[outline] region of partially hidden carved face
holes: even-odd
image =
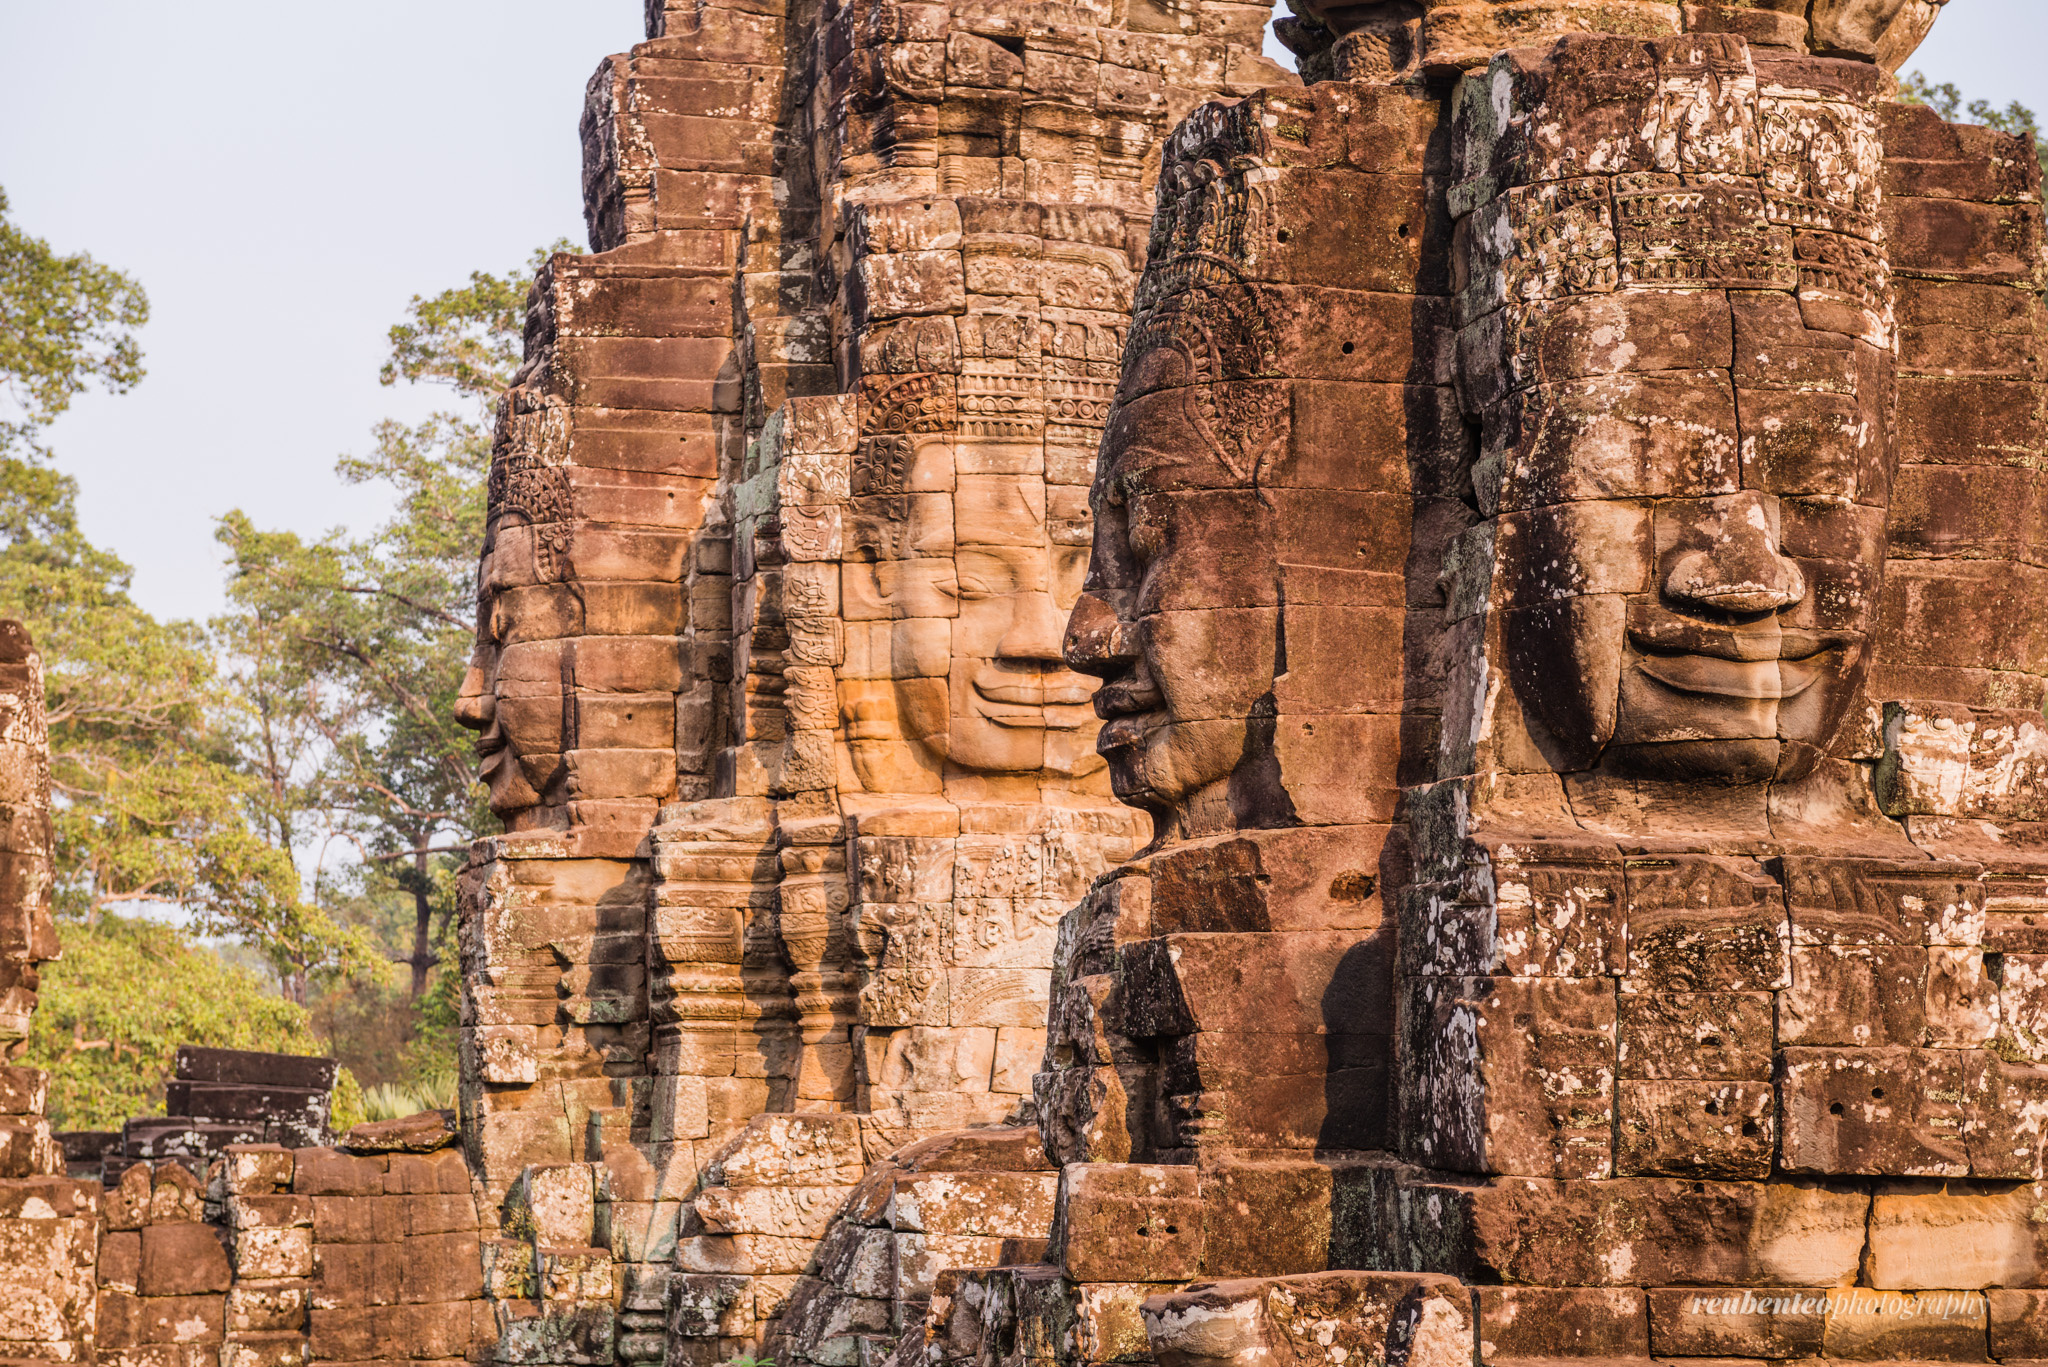
[[[455,708],[456,721],[477,733],[478,778],[488,787],[492,811],[508,824],[541,802],[561,773],[568,642],[560,638],[555,590],[563,551],[561,531],[566,510],[566,476],[562,469],[514,457],[495,468],[491,479],[489,524],[479,566],[477,639]]]
[[[1060,633],[1085,571],[1085,520],[1078,488],[1049,485],[1022,452],[991,452],[942,434],[910,438],[916,449],[898,492],[855,497],[852,542],[858,558],[846,567],[852,611],[888,617],[888,695],[895,728],[923,749],[931,765],[969,773],[1079,776],[1102,768],[1094,750],[1093,683],[1069,671],[1060,657]],[[841,686],[850,713],[872,710],[876,685],[856,683]],[[891,780],[879,771],[863,776],[871,787],[887,789]]]

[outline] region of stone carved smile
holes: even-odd
[[[992,682],[977,678],[971,683],[978,712],[994,725],[1016,728],[1040,727],[1053,730],[1078,730],[1092,720],[1090,689],[1082,681],[1063,672],[1019,682]]]
[[[1782,700],[1798,696],[1812,686],[1818,676],[1815,671],[1794,669],[1785,661],[1733,661],[1712,656],[1690,655],[1646,656],[1637,664],[1638,671],[1655,681],[1678,692],[1753,700]]]

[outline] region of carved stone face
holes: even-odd
[[[1069,622],[1065,653],[1072,667],[1105,680],[1095,704],[1104,724],[1096,745],[1109,764],[1113,790],[1121,800],[1167,818],[1182,833],[1231,824],[1229,782],[1247,756],[1248,739],[1261,711],[1270,716],[1277,642],[1273,508],[1254,486],[1254,471],[1285,424],[1274,421],[1285,391],[1262,382],[1212,380],[1215,370],[1189,329],[1164,328],[1148,349],[1142,336],[1133,349],[1104,441],[1094,492],[1094,538],[1088,585]]]
[[[535,580],[536,527],[495,519],[479,567],[480,591],[476,642],[454,711],[458,723],[477,733],[478,778],[489,789],[491,810],[508,824],[539,803],[561,768],[561,735],[565,698],[562,664],[567,643],[555,637],[542,605],[553,600]]]
[[[1639,154],[1657,171],[1553,178],[1510,190],[1474,214],[1463,242],[1468,304],[1477,315],[1461,353],[1462,379],[1485,427],[1474,492],[1494,522],[1495,594],[1509,675],[1539,748],[1562,771],[1599,766],[1733,783],[1796,775],[1832,742],[1860,684],[1882,567],[1891,467],[1888,427],[1894,359],[1877,195],[1878,140],[1866,92],[1870,68],[1807,59],[1754,74],[1741,48],[1674,48],[1666,89],[1696,89],[1704,116]],[[1606,96],[1573,112],[1589,128],[1637,109]],[[1547,105],[1503,126],[1549,130],[1559,119]],[[1663,168],[1696,162],[1720,174],[1689,178]]]
[[[850,604],[889,617],[889,682],[896,725],[934,764],[972,773],[1082,775],[1102,767],[1094,751],[1093,683],[1067,669],[1060,655],[1060,631],[1081,587],[1086,555],[1079,489],[1048,484],[1023,460],[1006,460],[945,436],[921,439],[903,493],[856,500],[854,544],[874,552],[874,560],[847,565]],[[874,687],[855,683],[843,691],[857,709]],[[892,782],[877,769],[863,777],[872,788],[887,789]]]
[[[1563,768],[1589,766],[1607,749],[1627,767],[1735,780],[1765,779],[1783,768],[1788,742],[1800,756],[1827,747],[1857,689],[1873,614],[1887,493],[1883,354],[1863,342],[1803,328],[1793,299],[1760,293],[1683,300],[1644,293],[1616,296],[1553,325],[1607,332],[1619,344],[1655,348],[1681,331],[1694,360],[1714,360],[1733,343],[1737,384],[1720,367],[1612,375],[1542,386],[1505,405],[1488,444],[1502,505],[1496,531],[1501,570],[1511,585],[1502,633],[1518,694]],[[1825,393],[1791,387],[1824,372]]]
[[[965,770],[1024,773],[1044,769],[1071,776],[1100,766],[1092,748],[1095,719],[1089,705],[1093,687],[1065,667],[1059,652],[1061,627],[1079,592],[1085,553],[1079,547],[1050,545],[1044,538],[1042,521],[1022,517],[1013,524],[1020,538],[1037,532],[1037,544],[961,545],[953,558],[953,577],[937,590],[953,599],[947,674],[942,678],[902,678],[895,683],[899,709],[906,726],[937,757]],[[899,638],[909,638],[919,629],[907,620],[896,625]]]

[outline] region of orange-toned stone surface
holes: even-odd
[[[1257,56],[1264,10],[1218,2],[709,8],[655,2],[647,43],[599,68],[583,120],[592,253],[551,261],[531,294],[526,365],[501,409],[474,665],[462,702],[505,834],[479,843],[462,878],[463,1092],[460,1113],[353,1131],[332,1148],[233,1145],[201,1181],[176,1163],[109,1171],[106,1188],[60,1180],[35,1074],[0,1072],[0,1358],[171,1367],[398,1361],[710,1367],[745,1351],[794,1367],[1283,1364],[2047,1359],[2048,639],[2043,633],[2040,174],[2025,142],[1898,103],[1892,75],[1939,13],[1936,0],[1395,0],[1300,7],[1281,26],[1305,85]],[[21,931],[9,962],[23,985],[54,948]]]

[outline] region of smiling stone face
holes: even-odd
[[[892,655],[900,660],[922,659],[945,672],[897,677],[893,686],[902,725],[936,760],[969,771],[1024,773],[1042,770],[1069,777],[1101,766],[1093,751],[1092,685],[1066,668],[1060,657],[1060,634],[1085,570],[1084,525],[1048,515],[1044,480],[1036,475],[957,474],[951,498],[921,498],[911,512],[912,540],[932,559],[947,563],[923,585],[940,617],[900,618],[892,626]],[[934,524],[943,517],[948,502],[951,516],[950,556],[931,555],[945,548],[946,534]],[[943,662],[935,648],[945,636]]]
[[[1526,86],[1511,59],[1474,81],[1466,109],[1467,156],[1532,177],[1475,209],[1464,232],[1462,383],[1485,432],[1474,491],[1490,524],[1507,669],[1539,746],[1559,769],[1595,768],[1604,757],[1624,771],[1741,782],[1797,773],[1833,739],[1862,677],[1882,566],[1892,464],[1886,427],[1895,366],[1876,186],[1878,143],[1868,65],[1819,61],[1752,62],[1742,45],[1702,38],[1647,45],[1597,39],[1556,51],[1557,66],[1643,67],[1641,83],[1619,81],[1564,115],[1616,133],[1593,157],[1561,156],[1544,131],[1561,111],[1518,103]]]
[[[954,775],[1045,775],[1059,782],[1102,771],[1094,746],[1093,682],[1069,670],[1060,657],[1061,632],[1085,573],[1088,523],[1082,488],[1048,481],[1043,436],[962,421],[958,390],[1010,376],[915,375],[874,380],[864,394],[845,517],[842,587],[857,662],[840,672],[840,704],[857,769],[868,792],[915,792]]]

